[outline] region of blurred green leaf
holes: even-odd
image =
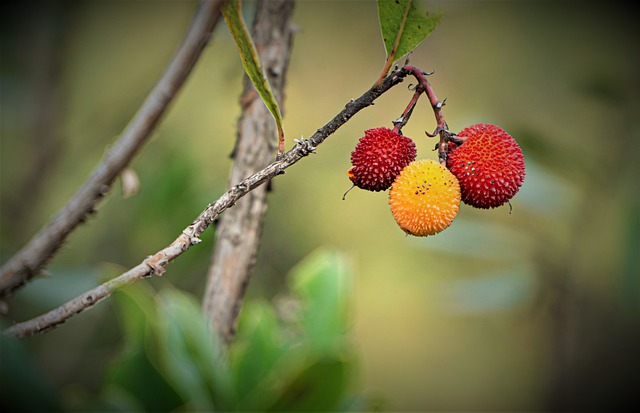
[[[155,302],[153,298],[155,292],[149,284],[145,283],[137,283],[124,289],[118,290],[112,295],[112,299],[118,309],[119,321],[124,331],[125,345],[136,347],[145,341],[145,337],[154,329],[157,322],[157,315],[155,309]]]
[[[122,411],[130,411],[132,406],[143,405],[146,411],[170,411],[184,404],[179,395],[156,368],[149,358],[149,354],[139,342],[135,348],[130,347],[126,352],[122,354],[117,362],[111,366],[105,382],[104,391],[102,398],[110,403],[123,406]]]
[[[416,8],[414,0],[378,0],[378,15],[383,42],[387,53],[388,60],[396,60],[407,54],[416,47],[428,36],[433,32],[439,23],[442,17],[442,13],[433,13],[426,11],[422,11]]]
[[[154,291],[150,285],[145,283],[138,283],[113,294],[112,298],[118,308],[120,322],[124,331],[123,337],[125,341],[123,351],[107,371],[102,397],[105,403],[112,405],[122,406],[121,411],[131,410],[132,406],[141,405],[148,411],[170,411],[184,403],[178,394],[162,375],[157,358],[159,350],[155,334],[158,324],[158,318],[153,297]]]
[[[241,10],[241,0],[230,0],[225,3],[222,12],[226,23],[236,43],[244,69],[269,111],[275,119],[279,137],[279,142],[283,143],[284,139],[284,133],[282,123],[282,116],[277,102],[274,96],[267,78],[264,73],[259,56],[251,37],[242,17]]]
[[[290,272],[290,282],[296,305],[295,317],[279,319],[272,305],[258,301],[246,303],[241,314],[234,343],[226,358],[220,353],[221,347],[210,330],[200,307],[193,297],[167,286],[159,294],[148,284],[140,283],[114,295],[125,334],[125,347],[120,357],[109,370],[98,405],[115,411],[143,408],[148,411],[167,411],[176,409],[242,411],[335,409],[347,400],[346,390],[352,366],[352,354],[345,336],[348,327],[350,287],[347,260],[338,252],[321,249],[310,255]],[[82,406],[92,401],[88,398]]]
[[[346,344],[345,335],[348,325],[349,284],[346,259],[337,252],[322,249],[311,254],[289,273],[292,292],[302,308],[297,317],[285,317],[287,322],[279,321],[271,306],[261,303],[249,303],[243,310],[231,358],[239,396],[238,410],[300,411],[305,410],[334,410],[346,397],[345,392],[351,367],[351,354]]]
[[[335,411],[345,397],[345,392],[348,382],[350,369],[350,365],[347,361],[336,358],[319,358],[298,373],[288,386],[280,398],[270,407],[268,411],[290,411],[294,412],[305,411]]]
[[[149,394],[153,391],[156,397],[153,403],[144,405],[137,394],[133,393],[129,389],[118,386],[107,385],[103,388],[101,403],[96,404],[95,401],[91,400],[89,394],[83,405],[70,406],[67,410],[83,411],[108,412],[139,412],[150,411],[155,412],[172,411],[182,403],[175,404],[167,403],[167,398],[165,394],[152,383],[145,381],[148,376],[142,376],[137,374],[137,379],[139,379],[141,384],[147,386]]]
[[[290,276],[293,291],[301,299],[303,307],[302,323],[304,331],[312,347],[319,352],[323,353],[341,350],[345,333],[348,327],[350,313],[349,300],[351,293],[350,278],[347,269],[347,262],[344,256],[337,252],[321,249],[313,253],[306,258],[291,271]]]
[[[166,289],[161,294],[159,302],[159,321],[158,338],[161,342],[161,355],[168,379],[194,410],[211,410],[228,408],[233,395],[227,370],[222,360],[220,343],[216,342],[200,308],[193,298],[176,290]]]
[[[292,355],[288,350],[291,344],[284,341],[281,328],[272,307],[265,303],[253,302],[245,306],[236,336],[236,339],[231,351],[231,364],[234,374],[239,403],[237,407],[241,410],[258,410],[276,396],[282,386],[281,376],[286,373],[284,369],[288,361],[292,360]]]

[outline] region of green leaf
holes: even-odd
[[[159,370],[161,366],[158,359],[158,341],[155,337],[158,326],[158,316],[154,298],[155,291],[148,283],[137,283],[114,293],[112,299],[118,310],[119,320],[123,333],[124,346],[116,360],[110,365],[106,373],[101,396],[105,404],[111,406],[121,406],[120,411],[142,410],[151,411],[170,411],[186,403],[167,381]]]
[[[118,290],[112,295],[112,299],[118,310],[118,319],[124,334],[125,346],[137,347],[138,345],[142,346],[147,335],[157,322],[157,315],[155,309],[155,302],[153,298],[154,291],[152,287],[145,283],[137,283],[125,289]]]
[[[274,380],[274,377],[279,377],[284,373],[278,364],[285,358],[289,358],[291,353],[287,352],[289,345],[284,341],[281,329],[275,313],[270,305],[260,302],[247,302],[243,308],[239,322],[234,344],[231,349],[230,364],[234,375],[238,398],[238,404],[237,409],[241,411],[257,411],[264,410],[264,405],[274,398],[274,394],[279,394],[282,380]]]
[[[275,120],[278,132],[278,154],[284,153],[284,132],[282,122],[282,116],[277,102],[273,94],[269,83],[266,77],[258,54],[241,14],[241,0],[228,0],[223,7],[222,12],[226,23],[237,45],[241,60],[246,73],[251,80],[256,90]]]
[[[292,289],[300,299],[303,307],[302,323],[306,337],[314,349],[320,353],[327,353],[340,352],[344,344],[345,333],[349,327],[350,315],[350,298],[352,294],[348,269],[348,264],[344,256],[337,252],[323,249],[314,252],[294,268],[290,273]]]
[[[427,11],[422,11],[415,7],[415,0],[378,0],[378,14],[382,36],[387,55],[387,60],[390,66],[391,62],[400,58],[407,54],[415,48],[436,28],[442,17],[442,13],[435,13]]]
[[[124,333],[125,346],[119,358],[109,369],[102,392],[105,406],[143,406],[145,411],[173,411],[177,409],[210,411],[215,408],[227,410],[234,405],[234,393],[228,370],[221,356],[221,347],[211,332],[200,307],[192,296],[167,287],[159,294],[146,283],[139,283],[117,292],[113,297],[118,308]]]
[[[184,400],[188,400],[191,408],[203,411],[209,411],[217,409],[226,410],[232,403],[233,394],[226,366],[222,361],[221,346],[215,339],[201,310],[193,297],[175,290],[167,289],[160,295],[158,314],[160,320],[157,338],[160,342],[163,363],[165,367],[168,379]]]
[[[238,404],[234,407],[240,411],[293,411],[320,410],[333,411],[345,400],[348,382],[353,366],[353,354],[346,334],[349,320],[350,288],[348,265],[344,256],[332,250],[320,249],[308,256],[290,272],[290,285],[294,296],[286,300],[291,306],[280,320],[269,304],[258,302],[246,303],[242,311],[235,340],[230,355],[230,365],[236,381]]]
[[[338,358],[319,358],[300,371],[287,386],[285,390],[272,406],[269,406],[268,411],[280,412],[287,411],[295,412],[316,411],[336,411],[345,396],[351,374],[351,365],[349,361]]]
[[[109,368],[104,383],[101,396],[105,404],[110,405],[121,406],[120,411],[139,411],[143,410],[152,412],[171,411],[186,403],[166,380],[153,364],[141,343],[137,342],[133,348],[130,343],[126,349]]]

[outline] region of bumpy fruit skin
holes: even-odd
[[[393,130],[385,128],[376,128],[365,131],[365,136],[361,137],[356,147],[351,154],[351,162],[353,166],[346,173],[355,186],[369,191],[382,191],[388,189],[402,169],[416,158],[416,147],[414,142],[409,138],[401,135]]]
[[[461,199],[460,188],[457,178],[445,167],[432,160],[419,160],[411,163],[400,172],[393,184],[389,193],[389,204],[394,218],[402,230],[411,235],[420,236],[434,235],[448,228],[458,213]]]
[[[498,207],[509,201],[518,191],[524,181],[525,173],[524,157],[521,149],[513,137],[498,126],[490,124],[475,124],[464,129],[457,135],[465,140],[463,144],[457,147],[450,152],[447,159],[447,166],[450,170],[459,180],[463,202],[474,207],[486,209]]]

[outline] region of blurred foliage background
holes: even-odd
[[[411,98],[407,80],[351,120],[318,149],[318,155],[305,159],[274,180],[261,249],[241,317],[267,313],[289,291],[290,269],[319,248],[329,249],[349,263],[351,315],[346,322],[349,344],[335,361],[348,357],[352,372],[346,394],[366,395],[368,402],[360,407],[394,410],[499,410],[612,409],[638,403],[640,324],[640,195],[638,190],[640,58],[634,15],[615,2],[458,1],[427,3],[446,12],[439,28],[413,53],[412,64],[435,73],[429,79],[440,100],[447,98],[446,121],[454,131],[476,122],[498,123],[520,142],[528,165],[525,184],[509,206],[487,211],[464,206],[450,228],[435,237],[413,239],[399,230],[387,208],[386,194],[353,190],[343,202],[350,151],[366,128],[391,125]],[[63,206],[120,133],[161,74],[189,23],[197,3],[188,1],[138,2],[3,2],[1,17],[1,205],[0,251],[3,263]],[[243,72],[232,40],[222,23],[193,73],[151,141],[131,165],[141,179],[139,195],[125,199],[116,185],[89,222],[78,229],[49,266],[50,277],[35,280],[9,301],[3,325],[36,316],[136,264],[171,241],[226,188]],[[169,266],[167,274],[121,293],[45,335],[2,343],[2,398],[10,406],[28,407],[85,406],[79,401],[105,398],[105,383],[117,382],[117,366],[140,325],[121,321],[153,313],[153,304],[126,307],[127,297],[178,296],[190,320],[202,295],[214,231],[208,230],[202,242]],[[289,144],[300,135],[308,136],[374,83],[385,60],[374,1],[298,1],[294,21],[299,27],[291,63],[285,105],[285,128]],[[417,140],[419,158],[435,158],[434,141],[423,134],[436,126],[427,100],[421,100],[403,134]],[[317,374],[325,384],[336,383],[330,367]],[[238,341],[248,346],[257,338],[247,331]],[[116,409],[116,395],[110,405],[95,404],[96,409]],[[139,369],[123,373],[146,380]],[[180,398],[180,384],[167,394]],[[170,400],[161,410],[178,406]],[[245,2],[248,17],[253,3]]]

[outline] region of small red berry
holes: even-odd
[[[416,158],[416,147],[414,141],[400,134],[393,130],[381,127],[367,130],[354,149],[351,154],[351,162],[353,166],[346,173],[355,186],[369,191],[382,191],[388,189],[402,169]]]
[[[498,126],[490,124],[476,124],[463,129],[458,135],[464,142],[459,146],[454,148],[448,155],[447,166],[450,170],[459,180],[463,202],[474,207],[487,209],[498,207],[509,201],[518,191],[524,181],[525,173],[525,165],[522,151],[515,139]]]

